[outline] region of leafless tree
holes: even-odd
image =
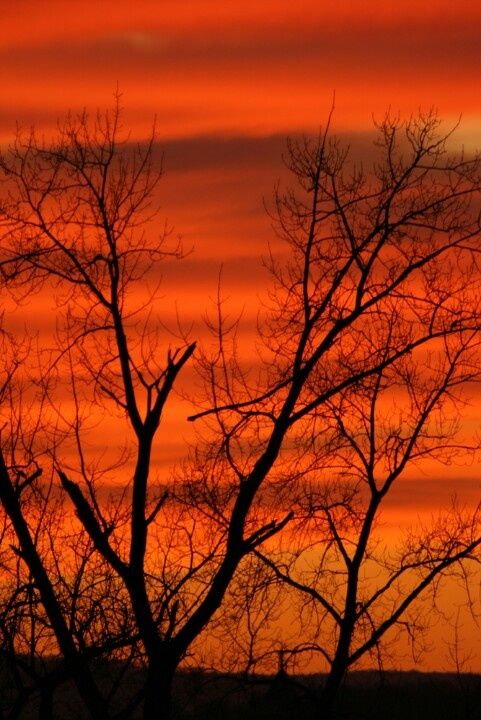
[[[127,646],[130,652],[137,642],[130,611],[115,578],[98,556],[91,540],[76,527],[71,513],[66,512],[66,499],[56,486],[52,466],[47,459],[53,453],[52,441],[57,439],[48,423],[48,404],[44,387],[33,386],[33,365],[27,360],[32,354],[32,344],[19,344],[3,327],[1,336],[3,385],[0,390],[0,465],[2,472],[1,612],[0,617],[1,656],[5,679],[10,678],[11,692],[2,695],[2,709],[6,717],[13,719],[26,711],[32,713],[37,706],[40,720],[53,718],[53,697],[56,690],[77,672],[68,657],[58,657],[58,621],[70,638],[81,673],[89,674],[89,664],[97,665],[106,658],[115,660],[121,650],[122,664],[112,668],[105,692],[113,697],[117,677],[129,663],[129,655],[123,651]],[[48,590],[55,601],[56,615],[43,600]],[[42,463],[48,472],[42,474]]]
[[[301,597],[303,641],[291,648],[294,655],[304,650],[321,654],[330,667],[322,699],[322,713],[327,717],[345,672],[367,652],[376,651],[385,633],[402,622],[413,630],[408,614],[421,594],[461,561],[476,558],[480,540],[478,511],[465,516],[455,509],[439,523],[393,552],[379,547],[376,526],[385,498],[409,466],[432,458],[449,463],[473,449],[462,431],[463,392],[479,379],[480,275],[478,270],[480,159],[450,154],[451,133],[443,133],[434,113],[404,122],[388,117],[377,127],[377,157],[369,170],[349,162],[349,151],[326,130],[315,142],[309,139],[289,143],[287,162],[297,186],[275,193],[274,224],[286,250],[271,254],[267,264],[273,280],[266,309],[259,322],[261,340],[257,370],[244,370],[234,353],[235,344],[222,324],[222,312],[213,327],[218,339],[214,355],[204,356],[202,368],[208,401],[199,415],[216,435],[232,479],[233,511],[228,517],[231,554],[244,540],[245,528],[256,522],[259,501],[271,509],[271,518],[292,516],[279,544],[253,550],[278,579]]]
[[[159,429],[175,382],[194,352],[195,343],[165,333],[157,313],[155,276],[159,264],[181,250],[149,235],[149,221],[157,217],[153,204],[159,175],[152,167],[154,141],[140,146],[122,142],[118,108],[112,113],[66,118],[52,143],[21,132],[0,162],[3,179],[1,265],[4,279],[15,296],[27,302],[36,287],[52,291],[58,302],[57,347],[41,355],[44,396],[50,401],[41,428],[50,427],[51,441],[42,465],[58,479],[76,514],[81,537],[76,563],[84,552],[92,560],[80,577],[89,578],[94,569],[115,592],[113,605],[99,601],[88,582],[75,587],[76,572],[60,572],[61,547],[56,541],[49,563],[35,539],[19,486],[32,493],[41,483],[35,451],[21,477],[5,455],[0,463],[0,496],[64,662],[93,718],[111,717],[111,704],[92,671],[91,658],[96,646],[108,648],[108,628],[125,625],[125,647],[135,648],[145,661],[144,718],[168,718],[174,672],[217,613],[237,572],[249,567],[249,558],[296,520],[297,506],[283,508],[282,498],[293,497],[309,475],[305,447],[319,464],[333,442],[336,413],[343,419],[343,403],[364,404],[374,385],[408,370],[410,359],[437,352],[440,372],[426,364],[429,413],[436,394],[428,378],[446,379],[446,397],[458,377],[460,386],[474,375],[468,360],[476,348],[479,319],[479,284],[477,272],[479,161],[449,156],[436,119],[430,116],[402,125],[386,120],[380,129],[380,158],[373,175],[347,165],[347,153],[324,133],[318,143],[290,144],[290,160],[300,191],[276,195],[278,230],[288,244],[288,255],[270,260],[273,281],[270,310],[260,324],[263,347],[258,375],[247,374],[230,351],[221,314],[215,357],[201,357],[206,385],[205,407],[195,418],[204,420],[208,442],[193,453],[194,462],[170,483],[160,482],[153,459],[154,448],[161,447]],[[392,451],[398,463],[411,446],[402,434],[392,437]],[[383,492],[375,490],[364,533],[368,536]],[[117,456],[107,437],[114,432],[126,439]],[[95,604],[94,619],[85,626],[79,621]],[[422,422],[414,443],[417,452],[426,429]],[[121,616],[127,606],[134,628]],[[96,445],[102,432],[105,453]]]
[[[467,348],[462,344],[453,356],[445,346],[441,351],[445,359],[403,360],[399,368],[396,364],[326,405],[324,420],[328,437],[326,456],[306,446],[306,476],[282,498],[294,509],[296,517],[290,534],[279,547],[256,552],[275,577],[289,589],[291,622],[301,629],[302,642],[291,641],[290,648],[296,658],[301,654],[318,655],[329,672],[321,697],[322,716],[326,718],[347,671],[367,655],[383,667],[383,643],[399,631],[407,633],[413,643],[418,643],[427,623],[426,615],[434,615],[441,582],[446,576],[458,573],[463,582],[470,583],[469,561],[478,563],[481,532],[479,509],[460,509],[456,504],[430,524],[407,530],[389,545],[378,527],[387,497],[407,469],[433,458],[447,461],[467,453],[464,443],[455,441],[460,387],[478,376],[477,357],[471,353],[462,361],[458,352]],[[469,348],[475,352],[477,343]]]
[[[33,579],[60,652],[92,717],[109,718],[111,707],[91,668],[91,657],[109,647],[108,637],[99,636],[99,628],[118,630],[118,622],[97,622],[103,602],[84,583],[96,567],[105,587],[116,587],[115,597],[127,597],[136,630],[127,634],[124,645],[139,648],[145,666],[144,717],[168,717],[174,671],[219,607],[239,562],[255,545],[278,529],[270,522],[255,531],[251,543],[240,543],[233,557],[224,550],[229,541],[224,527],[216,526],[216,533],[203,510],[178,499],[185,494],[160,482],[152,456],[164,410],[179,372],[194,352],[195,344],[165,333],[157,310],[158,266],[168,257],[180,258],[180,248],[169,246],[167,236],[150,237],[149,222],[157,217],[155,192],[161,175],[153,169],[154,135],[149,143],[138,146],[121,140],[119,107],[92,118],[70,116],[59,125],[57,137],[51,142],[20,132],[0,163],[3,180],[1,270],[14,298],[27,302],[35,291],[51,292],[58,305],[54,343],[41,350],[40,377],[45,400],[42,432],[49,434],[49,449],[43,452],[42,468],[57,477],[77,516],[75,531],[86,536],[73,548],[74,562],[70,575],[59,562],[68,540],[50,543],[53,560],[47,563],[32,532],[13,467],[5,457],[0,466],[0,498],[16,535],[20,554]],[[41,484],[34,452],[32,471],[25,469],[22,484],[31,492]],[[95,550],[78,587],[78,568],[90,546]],[[95,601],[94,618],[85,630],[78,623]],[[108,437],[112,432],[125,437],[125,447],[111,447]],[[103,431],[105,450],[94,447]],[[105,604],[104,615],[116,613]],[[69,614],[72,602],[77,610]]]
[[[177,374],[195,349],[193,344],[182,343],[178,349],[164,349],[165,363],[153,352],[159,342],[157,325],[144,312],[145,297],[134,307],[132,293],[156,262],[171,254],[179,255],[178,248],[166,249],[163,239],[151,241],[144,237],[144,227],[150,218],[152,197],[161,174],[152,169],[152,141],[142,148],[121,147],[118,106],[113,113],[99,114],[91,126],[86,115],[67,118],[52,144],[37,140],[35,133],[19,134],[9,152],[2,159],[5,192],[2,207],[4,238],[2,266],[6,280],[14,280],[16,293],[44,282],[56,294],[62,317],[57,328],[61,349],[49,364],[63,383],[66,372],[75,410],[69,414],[55,406],[57,418],[50,417],[58,425],[63,421],[77,450],[77,461],[61,463],[71,476],[83,480],[84,488],[63,471],[57,449],[51,459],[95,551],[120,579],[130,598],[131,606],[152,670],[147,699],[147,716],[156,716],[152,704],[158,686],[171,671],[163,665],[162,635],[159,630],[166,618],[156,619],[149,599],[145,563],[148,529],[157,516],[165,499],[163,494],[154,499],[148,489],[152,445],[168,397]],[[58,590],[39,555],[6,460],[2,466],[2,502],[15,529],[23,557],[33,577],[61,651],[92,716],[107,718],[108,710],[63,610]],[[113,509],[101,504],[95,494],[95,463],[91,465],[84,444],[82,418],[87,410],[98,413],[97,422],[107,414],[106,403],[111,403],[116,414],[125,417],[132,433],[135,458],[132,466],[127,464],[121,481],[130,488],[130,513],[126,519],[116,503]],[[37,477],[29,476],[24,482],[30,486]]]

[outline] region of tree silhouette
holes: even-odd
[[[174,671],[219,607],[239,562],[254,546],[280,528],[268,524],[256,530],[252,543],[239,543],[234,557],[225,553],[226,531],[214,532],[203,511],[178,500],[182,494],[158,481],[151,457],[164,410],[178,374],[194,352],[195,343],[163,335],[156,311],[157,289],[154,272],[166,257],[181,257],[180,248],[168,246],[166,237],[151,239],[145,230],[157,211],[152,206],[160,173],[153,170],[154,135],[147,145],[136,146],[121,140],[119,107],[95,118],[67,116],[51,143],[21,132],[0,162],[5,182],[2,208],[3,235],[1,269],[15,299],[29,297],[41,287],[53,293],[58,305],[55,347],[41,355],[41,388],[46,399],[42,430],[48,440],[31,451],[24,475],[31,464],[33,468],[19,488],[15,468],[26,463],[25,458],[0,464],[0,497],[17,538],[18,550],[31,575],[66,667],[93,718],[109,717],[109,703],[92,670],[92,659],[114,648],[128,647],[145,666],[144,717],[169,717]],[[43,555],[29,521],[26,495],[40,487],[39,462],[56,475],[77,516],[75,531],[84,534],[81,542],[72,541],[72,571],[61,560],[66,543],[51,543],[52,563]],[[91,443],[99,438],[99,426],[112,433],[112,421],[127,440],[113,460],[108,437],[106,451],[92,452]],[[125,601],[135,626],[122,641],[117,616],[124,622]],[[82,566],[83,578],[97,574],[96,590],[78,584],[74,566]],[[82,630],[91,602],[90,633]],[[105,611],[105,593],[110,591],[112,610]],[[108,481],[113,484],[109,499],[103,489]],[[154,289],[144,298],[150,279]],[[75,608],[65,602],[65,590]],[[67,394],[69,406],[61,402]]]
[[[325,456],[306,447],[307,473],[282,500],[295,510],[296,519],[291,533],[279,547],[256,552],[277,580],[289,589],[289,614],[303,630],[301,641],[290,641],[290,651],[297,660],[301,654],[320,656],[329,670],[321,697],[322,717],[328,718],[337,693],[348,670],[370,653],[382,668],[384,635],[400,630],[406,632],[415,644],[426,623],[426,608],[418,602],[426,591],[430,592],[428,613],[433,614],[440,582],[447,574],[456,572],[460,560],[464,563],[460,578],[469,586],[468,560],[478,562],[481,533],[479,506],[472,513],[454,506],[429,525],[408,531],[390,547],[383,539],[378,526],[387,497],[407,468],[429,458],[447,461],[466,452],[465,446],[454,438],[460,387],[479,375],[475,352],[477,344],[470,333],[468,344],[461,343],[452,355],[447,347],[442,347],[443,360],[438,357],[395,364],[358,388],[327,404],[324,415],[325,433],[329,437]]]
[[[375,529],[385,498],[408,467],[433,459],[447,463],[464,457],[475,448],[460,432],[465,390],[479,379],[480,276],[479,271],[479,159],[449,154],[450,133],[442,134],[437,116],[430,114],[403,123],[388,117],[377,127],[377,156],[371,171],[349,163],[348,149],[329,137],[329,126],[315,143],[308,139],[290,143],[287,161],[297,187],[276,193],[273,220],[288,252],[270,257],[268,265],[273,281],[267,309],[259,324],[262,344],[260,368],[255,378],[233,360],[221,321],[215,329],[221,340],[214,356],[204,358],[203,369],[210,406],[196,416],[206,418],[218,436],[234,485],[240,486],[235,504],[243,506],[242,528],[255,519],[255,495],[279,517],[288,512],[292,519],[279,544],[253,550],[281,583],[299,596],[301,639],[289,648],[296,657],[303,651],[321,655],[329,668],[321,703],[326,718],[347,670],[368,652],[376,652],[386,632],[402,624],[414,633],[415,600],[462,560],[475,559],[480,542],[479,512],[463,514],[457,508],[432,527],[388,553]],[[203,497],[215,513],[218,503]]]
[[[168,483],[159,481],[152,453],[161,446],[159,429],[175,382],[196,349],[193,341],[165,333],[158,316],[156,274],[159,264],[182,251],[148,234],[160,174],[153,169],[154,139],[141,146],[123,141],[118,106],[112,113],[66,117],[52,143],[20,130],[13,145],[0,159],[3,178],[1,271],[13,297],[30,303],[36,288],[52,291],[57,301],[56,346],[40,354],[42,422],[34,427],[36,441],[10,454],[9,440],[28,431],[4,432],[0,465],[0,498],[16,538],[17,553],[26,567],[66,668],[93,718],[126,717],[142,698],[144,718],[169,718],[174,674],[218,612],[237,573],[246,572],[256,590],[255,556],[262,557],[277,580],[290,578],[290,568],[267,552],[274,537],[304,522],[307,534],[345,560],[349,590],[336,660],[340,676],[352,660],[350,646],[354,626],[369,617],[370,603],[359,615],[357,586],[379,504],[408,460],[424,454],[448,454],[454,447],[453,414],[459,407],[458,390],[478,376],[475,361],[480,313],[477,263],[479,160],[449,155],[436,117],[421,117],[402,125],[387,119],[379,128],[379,159],[372,174],[348,166],[346,151],[325,132],[317,142],[290,143],[288,156],[299,190],[276,195],[278,231],[287,244],[287,254],[269,259],[273,279],[269,309],[260,323],[261,361],[252,373],[244,370],[229,345],[231,338],[220,311],[215,354],[199,353],[199,366],[205,381],[204,405],[192,419],[203,422],[205,441],[192,450],[191,459]],[[123,659],[145,664],[145,686],[118,711],[93,671],[94,657],[113,657],[116,650]],[[50,533],[49,554],[31,523],[28,498],[39,492],[49,506],[60,493],[76,511],[68,554],[65,539]],[[444,550],[433,542],[419,559],[427,585],[437,572],[473,552],[479,540],[473,523]],[[361,471],[371,498],[364,516],[354,513],[360,487],[353,481],[325,485],[317,480],[334,462]],[[376,414],[379,402],[402,384],[407,394],[397,427]],[[54,478],[56,490],[48,495],[39,468]],[[108,432],[126,440],[116,455]],[[345,531],[328,520],[332,509]],[[336,607],[338,593],[321,607]],[[359,529],[361,540],[350,540]]]
[[[119,109],[97,116],[92,127],[87,116],[69,117],[59,129],[59,138],[48,145],[32,134],[20,134],[1,164],[8,183],[2,210],[5,233],[3,266],[6,276],[15,279],[17,289],[33,281],[47,283],[57,294],[63,320],[58,329],[60,349],[52,363],[58,373],[69,372],[74,411],[65,421],[77,447],[77,462],[65,472],[54,449],[52,459],[64,490],[70,497],[84,531],[98,553],[122,581],[130,598],[131,608],[149,660],[155,666],[147,693],[146,706],[152,705],[159,676],[165,677],[170,669],[159,670],[162,652],[160,628],[165,622],[165,615],[155,619],[148,595],[145,562],[148,529],[160,512],[166,495],[155,496],[156,489],[148,489],[152,445],[168,397],[177,374],[193,352],[195,345],[184,343],[177,349],[168,347],[163,352],[164,366],[155,352],[158,330],[142,315],[143,303],[132,309],[131,300],[134,286],[144,279],[154,263],[171,254],[179,255],[179,248],[167,249],[163,238],[148,243],[142,230],[149,218],[149,205],[161,173],[152,171],[152,138],[145,148],[123,148],[119,140]],[[102,417],[109,402],[126,420],[132,430],[135,459],[125,470],[130,488],[128,530],[117,506],[107,518],[108,508],[98,502],[95,493],[95,471],[84,448],[82,417],[86,408]],[[93,717],[107,717],[107,709],[68,626],[54,584],[37,554],[8,466],[4,462],[1,493],[3,504],[14,526],[23,554],[38,588],[61,651]]]

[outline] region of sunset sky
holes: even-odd
[[[315,128],[325,115],[334,89],[337,94],[337,126],[351,130],[369,127],[372,113],[380,114],[389,106],[404,113],[435,104],[447,119],[463,113],[467,130],[474,133],[479,115],[479,28],[481,8],[476,0],[426,2],[367,0],[329,0],[325,1],[249,0],[241,4],[212,0],[185,0],[181,3],[119,0],[68,0],[19,0],[3,4],[1,32],[2,104],[0,131],[8,134],[15,120],[44,125],[66,109],[107,104],[117,83],[124,94],[129,122],[138,136],[148,128],[152,115],[158,115],[160,132],[167,139],[233,135],[253,137]]]
[[[288,134],[315,132],[326,119],[335,94],[334,130],[344,136],[367,157],[372,139],[373,118],[379,120],[388,109],[404,116],[435,106],[448,127],[462,118],[456,138],[469,150],[481,144],[480,40],[481,4],[475,0],[425,2],[386,2],[382,0],[298,0],[248,0],[241,4],[217,0],[186,0],[182,3],[121,0],[21,0],[3,5],[1,29],[0,64],[2,95],[0,114],[0,142],[9,142],[17,122],[49,135],[55,131],[56,120],[67,111],[112,107],[116,87],[122,94],[125,127],[135,141],[148,137],[155,117],[159,139],[158,158],[163,154],[165,170],[160,199],[163,216],[181,234],[188,258],[165,269],[166,311],[174,316],[178,309],[184,321],[197,323],[215,295],[221,263],[223,291],[235,308],[244,307],[245,326],[254,328],[258,305],[257,292],[266,284],[260,260],[273,233],[264,208],[279,177],[285,177],[282,155]],[[420,505],[426,506],[439,487],[425,484]],[[451,476],[477,477],[475,468],[450,469]],[[463,494],[479,486],[465,481]],[[446,499],[454,488],[445,486],[440,494]],[[473,424],[477,422],[477,408],[469,410]],[[407,505],[399,489],[399,503]]]
[[[223,288],[236,307],[244,306],[247,320],[254,319],[264,275],[259,260],[272,233],[263,203],[283,171],[282,156],[286,135],[316,131],[326,118],[335,94],[334,130],[353,139],[354,146],[367,147],[371,138],[373,117],[380,119],[388,108],[405,116],[435,106],[449,126],[462,118],[457,137],[469,150],[481,145],[481,2],[477,0],[441,0],[426,2],[407,0],[243,0],[182,0],[17,0],[2,3],[0,30],[0,71],[2,95],[0,110],[0,144],[11,139],[16,123],[34,127],[48,135],[54,130],[56,119],[67,111],[111,107],[116,87],[122,94],[125,124],[134,140],[147,138],[155,116],[165,168],[161,200],[163,211],[191,252],[183,264],[166,270],[166,295],[183,311],[186,322],[197,320],[214,296],[221,263]],[[418,493],[400,487],[391,510],[399,518],[425,511],[446,500],[455,488],[467,499],[478,495],[477,466],[448,471],[449,481],[441,487],[435,476],[416,481]],[[473,426],[479,417],[475,407],[469,410]]]

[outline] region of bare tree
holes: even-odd
[[[302,629],[301,642],[292,640],[289,649],[297,660],[301,654],[320,657],[328,673],[321,697],[322,717],[329,717],[333,702],[348,670],[368,654],[382,669],[385,640],[402,631],[417,645],[428,622],[426,615],[433,615],[443,578],[457,574],[469,586],[470,577],[468,561],[478,563],[481,534],[479,507],[471,511],[454,506],[429,525],[407,530],[389,545],[383,538],[383,530],[378,528],[386,498],[408,469],[435,458],[442,461],[461,460],[469,450],[455,435],[460,404],[459,389],[478,377],[477,344],[469,332],[470,352],[462,359],[467,347],[464,341],[453,353],[444,344],[437,358],[406,359],[337,398],[326,405],[324,419],[328,441],[325,455],[306,446],[306,476],[286,492],[282,502],[295,509],[296,518],[290,533],[279,547],[256,552],[277,579],[289,590],[291,623]]]
[[[152,197],[161,174],[152,170],[153,137],[146,147],[123,148],[119,141],[119,107],[112,113],[97,116],[92,128],[86,115],[68,118],[59,130],[59,137],[50,144],[38,141],[34,134],[18,135],[8,154],[1,161],[6,186],[2,210],[4,237],[3,267],[6,279],[14,278],[17,291],[31,288],[32,280],[48,283],[64,312],[57,329],[61,350],[50,358],[51,368],[59,374],[67,372],[74,409],[69,415],[56,406],[56,426],[63,420],[77,450],[78,461],[62,463],[71,475],[83,479],[85,491],[62,470],[55,450],[52,459],[62,483],[95,550],[123,582],[131,601],[131,608],[153,669],[147,703],[149,707],[159,680],[171,671],[164,667],[158,630],[165,618],[155,619],[148,595],[145,561],[148,529],[158,515],[165,497],[147,489],[153,440],[175,377],[193,352],[195,345],[184,343],[176,350],[166,346],[164,365],[154,351],[158,343],[158,323],[150,322],[144,310],[145,298],[132,305],[132,293],[158,260],[181,253],[178,248],[166,249],[163,237],[152,242],[144,237],[144,226],[150,218]],[[66,619],[56,587],[37,551],[7,462],[2,462],[2,502],[18,536],[21,552],[38,588],[61,651],[93,717],[108,717],[107,708]],[[130,514],[126,520],[117,503],[108,517],[109,508],[99,502],[95,494],[95,468],[84,449],[82,418],[86,408],[97,413],[97,423],[108,413],[104,403],[111,402],[117,413],[126,419],[132,433],[135,458],[123,471],[122,482],[130,488]],[[109,470],[119,473],[119,462]],[[26,482],[29,486],[37,479],[32,476]],[[146,716],[156,716],[151,707]]]
[[[47,459],[54,451],[57,434],[52,432],[45,387],[33,385],[33,366],[29,361],[33,349],[32,344],[19,344],[3,327],[1,336],[3,385],[0,390],[0,459],[2,491],[1,614],[0,626],[3,667],[11,681],[11,692],[2,696],[2,710],[11,719],[26,711],[32,713],[36,706],[41,720],[53,717],[53,693],[73,675],[81,687],[83,682],[97,686],[89,668],[105,658],[115,659],[118,650],[136,645],[135,629],[115,578],[101,561],[88,535],[80,533],[69,510],[66,514],[66,499],[56,485],[52,465]],[[113,665],[106,693],[112,694],[118,671]],[[67,651],[58,656],[58,647],[68,641],[73,660]],[[95,696],[86,701],[89,708],[96,702]],[[129,658],[124,654],[124,667]],[[41,472],[43,463],[48,472]]]
[[[380,128],[380,158],[373,175],[347,168],[346,152],[324,134],[317,144],[290,145],[290,159],[301,194],[277,195],[279,231],[288,244],[288,256],[271,262],[273,281],[270,310],[260,327],[264,348],[258,376],[248,375],[229,351],[221,317],[215,358],[202,358],[207,392],[203,416],[209,443],[193,452],[194,462],[172,483],[161,482],[152,459],[166,405],[178,376],[195,351],[195,343],[165,334],[157,314],[155,275],[159,263],[181,251],[148,235],[148,221],[157,216],[152,204],[159,175],[152,168],[154,137],[148,145],[122,144],[119,109],[90,120],[86,115],[66,118],[52,143],[22,132],[0,162],[4,182],[1,266],[6,283],[25,300],[37,285],[52,290],[58,302],[57,349],[42,357],[42,368],[51,370],[44,392],[51,402],[44,420],[54,438],[44,465],[50,466],[74,509],[83,538],[75,557],[92,548],[90,568],[105,579],[104,588],[115,588],[113,618],[118,597],[121,626],[125,598],[136,628],[125,622],[125,646],[139,652],[145,663],[144,718],[168,718],[174,673],[220,608],[236,572],[249,567],[249,557],[288,526],[298,509],[272,503],[272,498],[297,497],[296,488],[307,473],[306,442],[317,462],[324,458],[333,436],[334,407],[342,419],[342,402],[365,398],[375,384],[400,371],[417,353],[439,352],[448,395],[453,387],[446,357],[461,385],[470,378],[467,358],[476,349],[480,296],[476,262],[479,224],[474,202],[479,190],[479,162],[446,154],[446,141],[434,117],[420,118],[402,126],[387,120]],[[0,498],[16,535],[21,557],[31,575],[60,651],[92,717],[105,718],[112,714],[109,700],[92,672],[91,659],[97,645],[107,649],[109,625],[117,634],[120,620],[101,622],[104,604],[84,583],[76,590],[77,572],[60,572],[58,563],[48,564],[32,533],[18,483],[31,491],[40,485],[34,453],[21,481],[5,456],[0,464]],[[108,438],[114,429],[126,439],[117,457]],[[377,490],[364,532],[369,534],[379,499]],[[94,622],[83,626],[80,620],[95,603]],[[400,434],[397,461],[408,447]],[[50,553],[59,558],[63,548],[54,542]],[[105,450],[97,448],[103,430]],[[150,279],[155,290],[146,294]]]
[[[40,379],[47,401],[41,430],[50,438],[43,451],[42,466],[46,474],[53,472],[76,512],[77,525],[72,531],[86,535],[79,543],[71,542],[73,554],[71,572],[60,562],[68,540],[50,543],[51,561],[40,552],[16,478],[15,468],[4,459],[0,466],[0,498],[16,535],[19,551],[34,581],[59,650],[92,717],[107,718],[112,709],[92,670],[92,658],[122,644],[118,622],[101,622],[98,615],[116,615],[84,582],[96,571],[103,587],[116,589],[110,604],[126,596],[136,630],[129,629],[122,646],[135,649],[145,666],[144,717],[151,718],[169,717],[174,671],[219,607],[239,562],[250,550],[250,543],[239,542],[234,555],[224,552],[229,541],[225,528],[213,525],[203,511],[176,498],[183,496],[159,477],[152,455],[164,410],[178,374],[194,352],[195,344],[165,332],[157,311],[158,265],[168,257],[180,258],[180,247],[169,247],[168,237],[153,238],[148,235],[149,220],[156,219],[155,192],[161,174],[153,170],[154,135],[149,143],[138,146],[121,140],[119,107],[92,120],[86,115],[68,118],[58,127],[58,137],[49,142],[20,130],[13,145],[0,161],[3,178],[1,269],[13,295],[25,302],[41,287],[57,300],[56,343],[42,350]],[[22,486],[31,491],[41,485],[34,452]],[[255,531],[253,546],[277,530],[270,522]],[[113,431],[126,438],[124,448],[108,442]],[[81,622],[91,603],[94,619],[84,628]],[[88,556],[80,584],[77,571]],[[105,449],[96,447],[102,432]],[[101,636],[109,626],[114,638]]]
[[[462,432],[463,391],[479,379],[480,274],[478,265],[480,164],[478,158],[450,154],[451,133],[441,133],[439,120],[432,113],[403,123],[388,117],[377,127],[377,156],[370,171],[350,163],[347,150],[325,130],[316,141],[290,142],[287,162],[297,187],[276,193],[273,220],[288,252],[272,253],[267,265],[274,280],[265,312],[260,321],[261,347],[257,375],[233,359],[234,349],[220,319],[214,328],[219,339],[214,356],[204,358],[202,370],[206,383],[207,407],[195,417],[203,417],[217,436],[236,491],[228,534],[242,542],[244,530],[257,520],[259,499],[274,517],[292,517],[279,545],[254,550],[276,577],[301,598],[302,643],[290,647],[293,654],[318,652],[330,667],[322,699],[322,715],[328,718],[334,697],[348,668],[366,653],[376,651],[385,633],[401,623],[414,630],[407,614],[422,593],[462,560],[475,559],[480,542],[478,510],[466,516],[455,509],[441,522],[392,552],[380,546],[376,526],[385,497],[410,465],[431,459],[449,462],[474,450]],[[203,501],[217,512],[217,495]]]

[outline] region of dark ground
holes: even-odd
[[[425,674],[413,672],[397,673],[384,673],[382,678],[375,672],[353,672],[343,688],[333,717],[339,720],[481,720],[481,675]],[[223,679],[203,678],[207,682],[202,688],[200,679],[191,678],[190,702],[178,716],[184,720],[298,720],[319,720],[319,704],[316,700],[319,690],[323,683],[323,677],[319,675],[309,676],[297,676],[280,681],[270,678],[254,678],[247,686],[238,678]]]
[[[404,672],[387,672],[381,677],[378,672],[352,672],[343,688],[333,717],[337,720],[481,720],[481,675]],[[240,676],[221,676],[200,671],[180,672],[176,682],[174,702],[174,720],[319,720],[320,713],[318,696],[324,680],[323,675],[295,676],[277,678],[265,676],[252,676],[247,679]],[[87,716],[77,698],[75,688],[66,682],[54,695],[52,720],[84,720]],[[17,692],[2,673],[0,704],[4,711],[0,719],[8,717]],[[125,677],[119,694],[124,699],[142,684],[140,671],[131,671]],[[20,720],[38,719],[38,694],[16,717]],[[115,674],[112,667],[98,668],[97,678],[102,685],[107,684]],[[131,714],[133,720],[141,717],[140,710]]]

